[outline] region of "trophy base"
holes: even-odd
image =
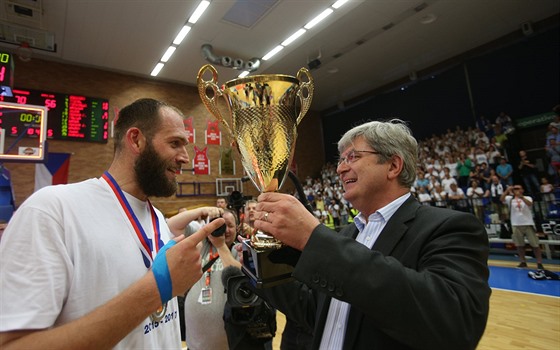
[[[283,263],[275,263],[270,260],[269,255],[278,249],[256,249],[251,245],[251,241],[248,239],[242,242],[243,248],[243,264],[242,269],[245,275],[248,276],[252,284],[257,288],[266,288],[282,284],[293,280],[292,274],[293,270],[293,266]]]

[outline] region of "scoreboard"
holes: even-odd
[[[58,140],[93,142],[107,143],[109,132],[109,103],[107,99],[88,97],[80,95],[55,93],[28,89],[14,88],[12,97],[6,96],[0,96],[1,101],[22,104],[44,106],[48,108],[48,113],[46,133],[47,139]],[[36,137],[28,126],[30,121],[19,118],[3,118],[0,114],[0,127],[5,130],[6,136],[17,136],[27,128],[27,137]]]

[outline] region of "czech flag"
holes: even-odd
[[[35,191],[36,191],[43,187],[60,184],[67,184],[69,171],[70,153],[48,153],[47,163],[38,163],[35,167]]]

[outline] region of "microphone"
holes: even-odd
[[[228,280],[233,277],[235,277],[244,276],[244,275],[240,268],[233,266],[226,266],[222,271],[221,277],[222,283],[225,289],[227,290]]]

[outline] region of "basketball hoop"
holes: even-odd
[[[27,42],[22,42],[19,47],[15,50],[16,55],[18,56],[20,60],[24,62],[28,62],[31,60],[32,54],[32,50]]]

